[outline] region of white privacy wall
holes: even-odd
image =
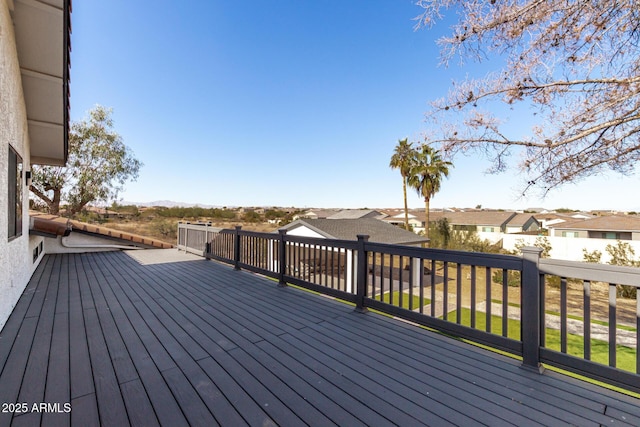
[[[600,251],[602,255],[601,263],[607,263],[610,257],[606,250],[607,245],[617,245],[617,240],[609,239],[581,238],[575,238],[552,236],[545,237],[550,243],[552,248],[550,257],[554,259],[577,261],[584,261],[583,254],[583,248],[590,252],[596,250]],[[511,235],[505,234],[503,237],[503,248],[509,250],[514,250],[519,241],[523,241],[528,246],[534,246],[538,236],[518,235]],[[636,258],[640,258],[640,241],[628,240],[622,241],[628,244],[635,250]]]

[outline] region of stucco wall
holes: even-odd
[[[33,263],[30,248],[28,213],[28,190],[23,184],[23,217],[22,236],[8,242],[8,149],[9,143],[23,159],[23,170],[30,170],[26,113],[12,22],[8,7],[7,0],[0,0],[0,94],[0,164],[0,329],[2,328],[25,287],[33,271]]]
[[[483,232],[482,230],[483,226],[478,226],[477,229],[477,234],[479,238],[483,240],[487,240],[492,243],[496,243],[500,241],[503,235],[500,230],[500,227],[496,226],[493,226],[494,230],[493,232]]]
[[[602,253],[602,263],[607,263],[610,257],[606,250],[607,245],[617,245],[617,241],[612,239],[578,238],[569,238],[565,237],[549,236],[547,239],[551,245],[551,258],[564,260],[579,261],[584,261],[583,248],[590,252],[597,250]],[[520,235],[503,235],[503,248],[509,250],[514,250],[516,245],[521,240],[527,245],[533,246],[538,236]],[[635,251],[637,258],[640,254],[640,241],[623,241],[630,245]]]
[[[291,230],[286,231],[288,235],[307,237],[320,238],[324,238],[326,237],[310,229],[305,226],[301,226]]]

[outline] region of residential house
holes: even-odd
[[[68,151],[69,101],[70,0],[0,0],[0,149],[0,252],[0,329],[3,325],[41,259],[43,237],[29,233],[28,192],[32,164],[61,165],[66,163]]]
[[[341,210],[337,209],[311,209],[299,214],[294,215],[293,219],[296,220],[300,218],[317,219],[324,219],[330,216],[335,214]]]
[[[563,223],[575,220],[566,214],[555,213],[551,212],[546,212],[542,213],[537,213],[533,215],[538,221],[541,225],[542,228],[547,229],[554,225]]]
[[[551,247],[551,258],[575,261],[583,261],[585,251],[590,253],[596,251],[602,253],[602,262],[607,263],[610,257],[606,250],[608,245],[616,245],[616,241],[622,241],[628,244],[636,253],[640,253],[640,217],[628,215],[611,215],[582,220],[567,221],[549,226],[547,240]],[[503,249],[512,250],[521,245],[535,245],[536,236],[505,235],[503,242]]]
[[[349,240],[356,240],[358,235],[368,235],[371,242],[406,245],[420,246],[424,243],[428,243],[428,239],[417,235],[411,232],[373,218],[362,218],[358,219],[299,219],[279,229],[287,230],[287,234],[300,236],[330,239]]]
[[[420,219],[415,215],[409,212],[408,219],[409,225],[414,232],[424,231],[424,221]],[[396,226],[403,226],[405,218],[404,212],[393,215],[385,217],[383,221]]]
[[[541,230],[541,223],[536,219],[534,215],[527,213],[516,213],[507,223],[505,227],[505,233],[509,234],[518,233],[531,232],[535,232]]]
[[[504,234],[526,232],[540,229],[540,223],[533,216],[533,214],[519,214],[515,212],[483,210],[485,211],[453,212],[430,212],[430,222],[435,222],[442,218],[446,218],[452,230],[475,231],[481,239],[486,239],[492,243],[496,243],[500,241]]]
[[[569,214],[570,215],[568,216],[574,219],[590,219],[598,216],[593,213],[585,212],[576,212]]]
[[[611,239],[618,240],[640,240],[640,217],[627,215],[612,215],[592,218],[578,221],[568,222],[556,225],[550,228],[549,235],[558,237],[581,238]]]
[[[327,217],[327,219],[357,219],[370,218],[381,219],[385,217],[385,214],[376,210],[368,209],[344,209]]]

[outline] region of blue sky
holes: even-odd
[[[369,207],[402,207],[401,176],[387,166],[397,140],[406,137],[418,141],[427,128],[424,118],[430,100],[444,96],[453,79],[485,72],[487,66],[439,68],[439,53],[435,41],[449,29],[446,21],[432,30],[414,30],[414,18],[422,11],[409,0],[273,0],[255,3],[230,0],[154,1],[90,0],[74,2],[72,20],[71,119],[80,120],[95,103],[113,108],[116,129],[143,164],[138,181],[128,184],[120,197],[126,201],[144,202],[165,200],[226,206]],[[615,175],[594,177],[576,185],[567,186],[541,200],[537,198],[518,199],[520,178],[514,170],[501,175],[485,175],[489,164],[476,156],[454,158],[455,168],[431,203],[435,207],[488,207],[509,209],[530,207],[640,210],[640,200],[628,195],[640,185],[638,176],[625,178]],[[409,194],[409,207],[423,207],[423,200],[414,193]],[[511,118],[514,129],[529,121],[524,113]]]

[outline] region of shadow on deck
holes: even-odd
[[[278,288],[275,281],[171,250],[148,250],[128,254],[122,252],[45,256],[0,335],[0,425],[144,425],[284,425],[384,426],[389,425],[640,425],[639,400],[548,371],[541,375],[519,367],[520,362],[390,318],[371,313],[359,314],[350,306],[290,287]]]

